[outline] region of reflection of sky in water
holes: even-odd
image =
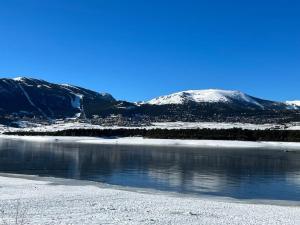
[[[149,188],[187,193],[217,195],[239,198],[283,199],[300,201],[300,153],[259,150],[251,149],[247,151],[241,150],[231,150],[179,148],[128,146],[107,146],[75,144],[43,143],[34,143],[18,141],[0,140],[0,172],[5,172],[33,174],[91,180],[126,186]]]

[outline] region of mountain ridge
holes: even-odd
[[[147,102],[146,103],[155,105],[178,104],[183,104],[186,102],[190,101],[199,103],[204,102],[209,102],[213,103],[220,102],[229,102],[233,100],[233,99],[241,101],[244,101],[249,103],[254,104],[262,108],[264,107],[258,103],[254,98],[254,97],[248,95],[240,91],[233,90],[211,89],[203,89],[201,90],[190,90],[177,92],[172,94],[158,97]]]
[[[230,120],[239,121],[239,118],[259,118],[284,119],[294,118],[300,111],[300,107],[294,102],[279,102],[266,100],[251,96],[240,91],[215,89],[199,90],[190,90],[178,92],[169,95],[161,96],[145,102],[135,103],[118,100],[108,93],[101,93],[77,86],[68,84],[56,84],[39,79],[23,77],[11,78],[13,79],[5,78],[0,79],[0,118],[15,120],[25,117],[45,120],[69,118],[88,119],[98,123],[102,123],[102,119],[92,119],[95,118],[106,118],[115,115],[120,115],[127,118],[131,121],[138,120],[157,121],[226,121]]]
[[[88,104],[96,99],[99,102],[117,102],[110,94],[102,94],[83,88],[71,85],[62,85],[48,82],[44,80],[24,77],[18,77],[13,79],[5,78],[0,79],[0,113],[17,113],[21,112],[25,114],[39,115],[45,118],[49,118],[72,117],[79,113],[82,115],[83,96],[85,97],[84,101]]]

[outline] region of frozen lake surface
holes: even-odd
[[[8,173],[47,176],[85,180],[129,187],[154,189],[163,191],[185,193],[203,196],[211,196],[230,197],[238,199],[286,200],[300,202],[300,151],[266,150],[259,148],[240,149],[199,147],[195,148],[179,147],[137,146],[108,145],[75,143],[57,143],[33,142],[20,140],[0,139],[0,172]]]

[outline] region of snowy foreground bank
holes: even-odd
[[[282,150],[300,150],[300,142],[261,142],[239,141],[231,141],[209,140],[191,140],[169,139],[150,139],[139,137],[113,138],[82,137],[75,137],[53,136],[24,136],[4,135],[0,135],[0,138],[7,139],[16,140],[20,140],[38,142],[45,142],[68,143],[81,143],[90,144],[113,145],[140,145],[163,146],[193,147],[200,147],[223,148],[260,148]]]
[[[212,225],[217,224],[244,225],[249,224],[287,225],[300,224],[300,207],[242,203],[234,202],[230,200],[202,199],[180,194],[163,194],[160,192],[147,192],[122,190],[112,186],[99,184],[92,182],[70,180],[51,178],[42,178],[30,176],[19,178],[15,175],[0,174],[0,208],[2,212],[1,219],[5,224],[12,224],[16,217],[17,211],[19,220],[23,220],[28,224],[154,224],[158,225],[175,224],[207,224]]]
[[[262,124],[240,123],[232,123],[210,122],[160,122],[154,123],[149,126],[126,127],[122,126],[107,126],[95,125],[87,123],[77,122],[67,122],[57,121],[50,125],[35,124],[25,121],[19,121],[16,123],[19,127],[19,128],[0,125],[0,133],[9,132],[16,132],[21,131],[25,132],[29,131],[38,132],[52,132],[65,130],[70,129],[133,129],[149,129],[147,130],[156,129],[205,129],[230,129],[237,128],[251,130],[264,130],[268,129],[275,130],[300,130],[300,122],[296,122],[284,124]]]

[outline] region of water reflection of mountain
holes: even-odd
[[[87,179],[123,185],[155,188],[185,192],[218,193],[230,195],[232,191],[239,195],[243,195],[246,189],[255,188],[263,193],[263,188],[268,188],[272,191],[282,191],[289,194],[291,184],[299,191],[299,183],[289,181],[300,178],[300,153],[250,149],[246,151],[242,150],[204,149],[139,146],[122,146],[69,144],[55,143],[37,143],[2,140],[0,144],[0,172],[7,172],[66,177],[80,179]],[[290,182],[275,185],[280,181]],[[297,193],[299,200],[300,193]]]

